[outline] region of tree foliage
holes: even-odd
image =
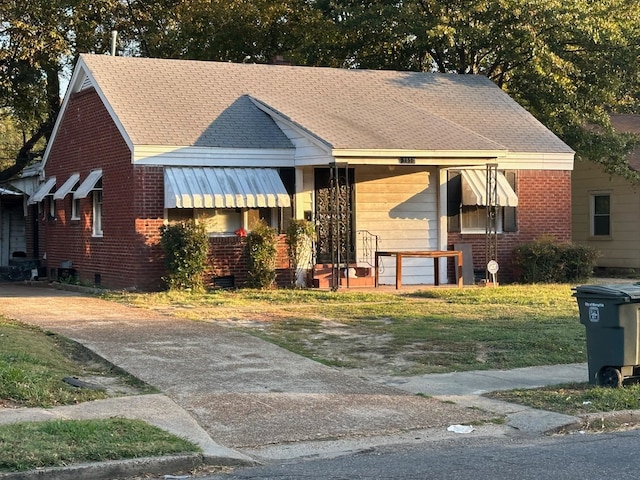
[[[486,75],[504,89],[529,111],[576,150],[579,157],[602,163],[609,172],[632,178],[638,177],[627,168],[625,157],[635,143],[635,138],[614,132],[608,118],[609,112],[638,112],[640,97],[640,0],[482,0],[471,2],[464,0],[422,0],[390,1],[320,0],[320,6],[339,32],[339,44],[332,50],[342,56],[341,65],[370,68],[388,68],[449,73]]]
[[[9,178],[41,153],[60,107],[59,77],[67,75],[79,52],[107,53],[112,29],[119,30],[119,53],[154,57],[268,63],[281,54],[296,64],[356,68],[389,69],[487,75],[578,152],[579,157],[602,163],[609,172],[634,178],[624,159],[637,138],[615,133],[608,119],[609,112],[638,112],[640,97],[640,0],[402,0],[180,0],[30,0],[27,5],[19,0],[0,0],[0,109],[22,132],[21,144],[16,147],[16,165],[0,174],[0,180]]]
[[[0,0],[0,112],[6,121],[20,130],[22,139],[19,144],[9,147],[16,152],[14,162],[0,173],[0,180],[10,178],[35,159],[40,157],[50,136],[60,108],[60,78],[68,73],[78,51],[103,53],[105,44],[108,45],[111,29],[118,25],[118,7],[123,6],[119,0],[31,0],[27,3],[19,0]]]

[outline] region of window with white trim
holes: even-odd
[[[71,220],[80,220],[80,214],[81,210],[80,203],[80,199],[71,197]]]
[[[92,221],[92,233],[94,237],[103,237],[103,194],[100,182],[100,186],[93,190],[92,195],[93,204]]]
[[[169,223],[178,222],[193,219],[205,225],[205,229],[209,236],[234,236],[239,229],[250,231],[258,220],[263,220],[278,231],[283,232],[291,217],[291,207],[283,208],[235,209],[230,208],[216,209],[175,208],[166,210],[166,218]]]
[[[447,232],[458,232],[464,234],[485,234],[487,222],[487,207],[480,205],[462,205],[462,177],[459,171],[450,169],[447,173]],[[497,207],[496,212],[497,217],[496,221],[497,233],[514,232],[518,231],[517,216],[517,207]],[[509,183],[514,190],[517,182],[515,171],[504,171],[503,173]]]
[[[53,195],[48,195],[49,211],[49,218],[51,219],[55,219],[56,217],[56,203],[54,199]]]
[[[597,237],[611,237],[611,197],[609,193],[599,193],[590,195],[590,221],[590,225],[591,235]]]
[[[461,233],[486,233],[487,217],[487,207],[483,206],[467,205],[462,205],[460,211]],[[496,222],[497,232],[502,233],[502,209],[499,208],[495,210],[497,215]]]

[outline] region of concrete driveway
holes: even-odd
[[[264,341],[223,326],[160,315],[150,311],[121,305],[78,293],[48,288],[2,283],[0,287],[0,312],[8,317],[32,324],[75,340],[140,379],[156,387],[194,418],[215,442],[242,451],[255,451],[275,444],[381,436],[434,428],[445,431],[448,425],[469,423],[493,418],[497,414],[475,408],[417,395],[358,377],[304,358]]]

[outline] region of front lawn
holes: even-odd
[[[359,292],[355,289],[335,292],[290,289],[219,291],[202,294],[171,292],[148,294],[109,294],[109,299],[145,308],[153,309],[195,320],[220,323],[243,330],[323,363],[352,369],[373,370],[385,374],[404,375],[484,369],[505,369],[537,365],[584,362],[586,355],[584,327],[579,321],[577,305],[569,285],[513,285],[479,288],[432,288],[409,293]]]

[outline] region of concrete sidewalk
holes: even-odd
[[[578,365],[522,369],[516,371],[476,372],[367,380],[301,357],[262,340],[219,325],[165,316],[146,310],[123,306],[73,292],[12,284],[0,284],[0,313],[76,340],[112,363],[160,390],[162,395],[127,397],[37,412],[25,409],[0,410],[0,423],[58,416],[66,418],[115,414],[142,419],[201,444],[208,463],[231,464],[291,456],[291,445],[304,445],[303,454],[315,448],[347,448],[362,444],[362,439],[383,442],[408,432],[445,432],[448,425],[481,422],[505,414],[511,423],[497,432],[495,426],[477,427],[476,434],[507,434],[510,430],[535,434],[573,422],[577,419],[484,399],[477,394],[494,389],[526,387],[570,381],[587,381],[586,366]],[[418,396],[414,393],[437,396],[433,397]]]

